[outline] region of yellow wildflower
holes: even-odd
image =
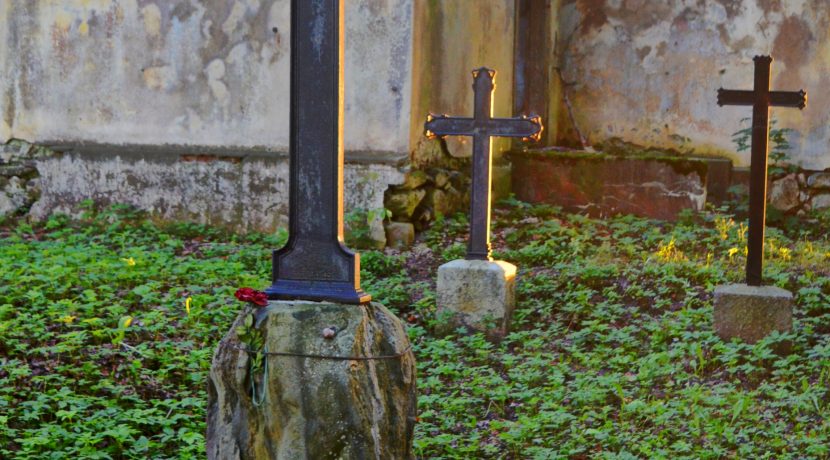
[[[727,240],[729,236],[729,230],[736,225],[733,219],[719,216],[715,218],[715,225],[717,232],[718,230],[719,235],[722,240]]]
[[[74,322],[74,320],[78,317],[71,315],[64,315],[58,319],[58,321],[68,325]]]
[[[682,251],[677,248],[676,243],[674,236],[673,235],[669,242],[665,244],[661,241],[658,245],[658,250],[656,254],[658,258],[665,262],[678,262],[686,259]]]
[[[745,242],[748,230],[748,226],[744,223],[742,221],[739,225],[738,233],[738,237],[740,242]]]
[[[128,328],[131,324],[133,320],[133,317],[131,316],[127,316],[123,318],[122,326],[124,329]]]
[[[737,247],[733,247],[728,250],[728,256],[730,260],[731,261],[735,255],[736,254],[737,254],[739,250]]]
[[[122,258],[121,260],[125,262],[128,266],[132,267],[136,265],[136,262],[133,257],[128,257],[130,258]]]
[[[185,306],[188,317],[189,316],[191,311],[192,297],[187,297],[185,301]]]

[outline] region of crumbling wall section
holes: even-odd
[[[749,152],[736,153],[731,135],[742,128],[739,119],[752,116],[747,107],[717,107],[716,94],[718,88],[753,89],[753,55],[771,54],[774,58],[771,87],[778,90],[808,90],[810,100],[805,111],[781,108],[772,110],[779,126],[796,130],[791,139],[793,162],[803,168],[820,171],[830,166],[830,113],[825,109],[830,101],[830,93],[824,90],[830,83],[830,4],[824,0],[786,1],[752,0],[713,0],[664,2],[641,0],[563,0],[560,12],[560,58],[566,92],[574,109],[575,122],[593,144],[615,136],[636,144],[670,148],[695,155],[723,155],[734,159],[737,166],[749,165]],[[573,125],[566,117],[560,117],[560,143],[579,144]]]
[[[285,225],[287,209],[290,43],[290,0],[75,0],[57,1],[0,0],[0,144],[13,137],[53,147],[65,153],[28,164],[25,175],[0,176],[0,214],[20,213],[32,205],[31,216],[40,218],[54,211],[74,213],[78,203],[90,198],[102,204],[118,202],[135,205],[156,217],[221,225],[243,231],[269,231]],[[409,155],[414,0],[350,0],[345,3],[345,78],[344,125],[346,212],[384,210],[383,193],[389,186],[403,182],[400,161]],[[383,244],[383,211],[364,220],[374,245]],[[35,187],[26,174],[39,175],[40,199],[34,202]]]
[[[185,151],[167,148],[130,147],[101,145],[82,147],[36,160],[35,164],[39,177],[38,184],[42,192],[40,198],[31,208],[30,216],[39,220],[54,212],[77,214],[83,200],[93,200],[97,205],[128,204],[149,212],[153,218],[171,221],[187,221],[218,226],[241,232],[260,231],[268,233],[288,226],[288,157],[284,153],[263,151],[231,152],[210,149]],[[351,161],[346,164],[344,177],[345,191],[345,209],[347,213],[362,209],[383,208],[383,196],[388,185],[403,182],[399,164]],[[385,243],[381,218],[365,223],[381,246]]]
[[[0,219],[11,216],[18,216],[26,214],[39,198],[41,194],[40,181],[40,175],[36,165],[37,161],[50,155],[49,151],[18,140],[14,140],[6,144],[0,146]]]
[[[810,211],[817,211],[830,210],[830,168],[824,171],[813,171],[805,170],[789,172],[770,179],[768,197],[770,206],[784,213],[802,215]]]

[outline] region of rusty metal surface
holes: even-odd
[[[271,299],[303,299],[358,304],[368,302],[371,298],[359,288],[359,257],[343,245],[343,98],[343,44],[341,40],[344,0],[291,0],[291,59],[290,148],[289,239],[286,246],[273,253],[273,285],[265,291]]]
[[[491,137],[514,137],[530,140],[538,141],[543,129],[540,116],[509,118],[492,118],[495,71],[482,67],[473,71],[474,85],[474,118],[454,117],[446,115],[428,115],[425,130],[426,135],[431,138],[449,136],[471,136],[473,140],[473,165],[470,222],[470,234],[466,259],[471,260],[491,260],[489,227],[490,229],[491,169],[492,161]]]
[[[754,81],[754,89],[750,91],[742,90],[726,90],[722,88],[718,90],[718,105],[753,106],[751,146],[751,168],[750,175],[748,249],[746,268],[746,283],[751,286],[760,286],[762,282],[764,232],[766,212],[768,145],[769,129],[769,107],[789,107],[803,109],[807,102],[807,95],[804,89],[796,92],[770,91],[770,70],[773,59],[769,56],[757,56],[753,59],[755,64]]]
[[[549,65],[556,60],[554,47],[548,45],[555,43],[556,27],[550,26],[558,20],[556,6],[551,5],[551,0],[516,0],[515,7],[516,25],[513,58],[513,114],[534,113],[550,119],[552,106],[558,104],[556,91],[551,84],[559,80],[558,72]],[[542,133],[540,141],[544,146],[554,142],[556,128],[552,125]]]

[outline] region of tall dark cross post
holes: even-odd
[[[492,162],[491,137],[515,137],[538,141],[543,128],[540,117],[492,118],[495,71],[483,67],[473,71],[474,83],[474,118],[463,118],[429,114],[425,125],[426,135],[431,138],[449,136],[473,136],[473,160],[471,206],[471,225],[466,260],[491,260],[490,235],[491,168]]]
[[[285,247],[273,253],[273,285],[265,290],[270,299],[300,299],[357,304],[368,302],[371,298],[359,288],[359,256],[348,250],[343,243],[343,41],[344,0],[291,0],[290,140],[290,171],[289,238]]]
[[[718,106],[730,105],[753,106],[751,154],[748,251],[746,269],[746,284],[752,286],[760,286],[762,282],[763,249],[766,209],[769,120],[769,107],[790,107],[802,109],[807,105],[807,93],[803,90],[796,92],[770,91],[770,70],[773,59],[769,56],[757,56],[753,59],[755,64],[754,81],[754,90],[726,90],[722,88],[718,90]]]

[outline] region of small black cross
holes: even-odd
[[[425,125],[426,135],[431,138],[449,136],[473,136],[473,161],[471,207],[471,224],[467,255],[467,260],[491,260],[490,237],[491,166],[492,162],[491,137],[515,137],[538,141],[542,131],[541,118],[537,116],[514,118],[492,118],[495,71],[484,67],[473,71],[474,83],[474,118],[464,118],[430,114]]]
[[[273,253],[272,270],[273,285],[265,290],[270,299],[300,299],[358,304],[368,302],[371,297],[360,289],[360,272],[359,255],[348,250],[343,243],[343,40],[344,0],[291,0],[291,50],[289,151],[290,161],[289,238],[285,247]]]
[[[746,269],[746,284],[753,286],[760,286],[762,282],[763,250],[765,218],[766,214],[767,172],[769,126],[769,108],[773,106],[798,108],[802,109],[806,107],[807,95],[804,90],[796,92],[770,91],[770,70],[773,59],[769,56],[756,56],[754,60],[755,65],[754,80],[754,90],[732,90],[718,89],[718,106],[730,105],[753,106],[753,112],[751,146],[751,155],[748,251]]]

